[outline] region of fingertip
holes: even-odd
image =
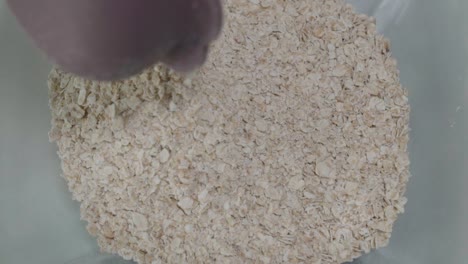
[[[117,0],[7,0],[8,4],[20,23],[39,48],[44,51],[51,61],[57,64],[66,71],[89,78],[101,80],[114,80],[130,77],[159,62],[166,63],[176,71],[187,72],[195,69],[205,62],[207,55],[207,48],[212,41],[218,37],[222,26],[222,8],[220,0],[155,0],[139,1]],[[198,3],[198,9],[194,10],[193,2]]]

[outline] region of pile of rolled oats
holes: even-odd
[[[368,17],[357,14],[341,0],[225,0],[226,22],[223,35],[212,49],[210,59],[202,70],[191,78],[184,78],[159,66],[131,79],[112,83],[91,82],[54,69],[49,77],[50,101],[53,119],[50,137],[58,145],[65,178],[75,199],[81,202],[81,212],[91,234],[96,236],[102,250],[144,263],[340,263],[387,244],[397,214],[402,213],[406,200],[403,196],[409,175],[409,163],[407,151],[409,110],[406,92],[400,85],[396,63],[390,55],[388,42],[376,33],[374,21]]]

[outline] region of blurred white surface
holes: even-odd
[[[0,1],[0,264],[62,264],[73,258],[96,251],[97,244],[88,236],[80,219],[78,204],[71,200],[64,181],[60,176],[60,165],[54,145],[49,143],[47,134],[50,126],[46,80],[50,66],[18,28],[12,16],[8,13],[4,3]]]
[[[392,50],[399,63],[402,82],[409,90],[412,111],[410,152],[413,176],[408,187],[406,212],[397,222],[390,246],[355,261],[361,264],[414,264],[467,263],[468,253],[468,138],[468,18],[465,14],[468,9],[468,0],[350,0],[360,11],[377,16],[378,29],[392,41]],[[80,222],[78,204],[73,202],[60,175],[60,165],[53,145],[49,143],[47,134],[50,126],[46,81],[50,66],[22,33],[2,2],[0,2],[0,264],[6,264],[121,263],[117,260],[104,257],[79,257],[95,254],[98,250],[95,241],[87,234],[84,223]]]

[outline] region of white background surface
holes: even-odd
[[[362,11],[376,16],[379,30],[392,40],[392,52],[399,61],[402,83],[409,89],[412,111],[410,152],[413,176],[409,184],[407,212],[398,220],[390,246],[361,259],[354,263],[389,264],[459,264],[468,263],[468,103],[468,16],[468,0],[350,0]],[[73,202],[60,175],[60,164],[56,154],[54,145],[49,143],[47,134],[50,127],[46,80],[50,66],[19,29],[1,1],[0,4],[0,264],[63,264],[98,251],[96,243],[86,232],[84,223],[80,221],[77,202]],[[98,260],[92,263],[118,263],[110,260]],[[82,259],[72,263],[83,264],[89,259]]]

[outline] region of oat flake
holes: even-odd
[[[96,237],[102,250],[144,263],[342,263],[389,242],[392,225],[407,201],[403,196],[409,175],[407,149],[409,108],[405,90],[400,86],[395,60],[390,56],[388,42],[376,32],[373,20],[353,12],[351,7],[339,0],[225,0],[226,22],[223,35],[213,47],[209,60],[201,71],[190,78],[183,78],[159,66],[129,80],[110,83],[91,82],[54,69],[50,75],[50,103],[53,117],[50,138],[58,144],[64,176],[75,199],[81,202],[81,215],[88,223],[88,231]]]

